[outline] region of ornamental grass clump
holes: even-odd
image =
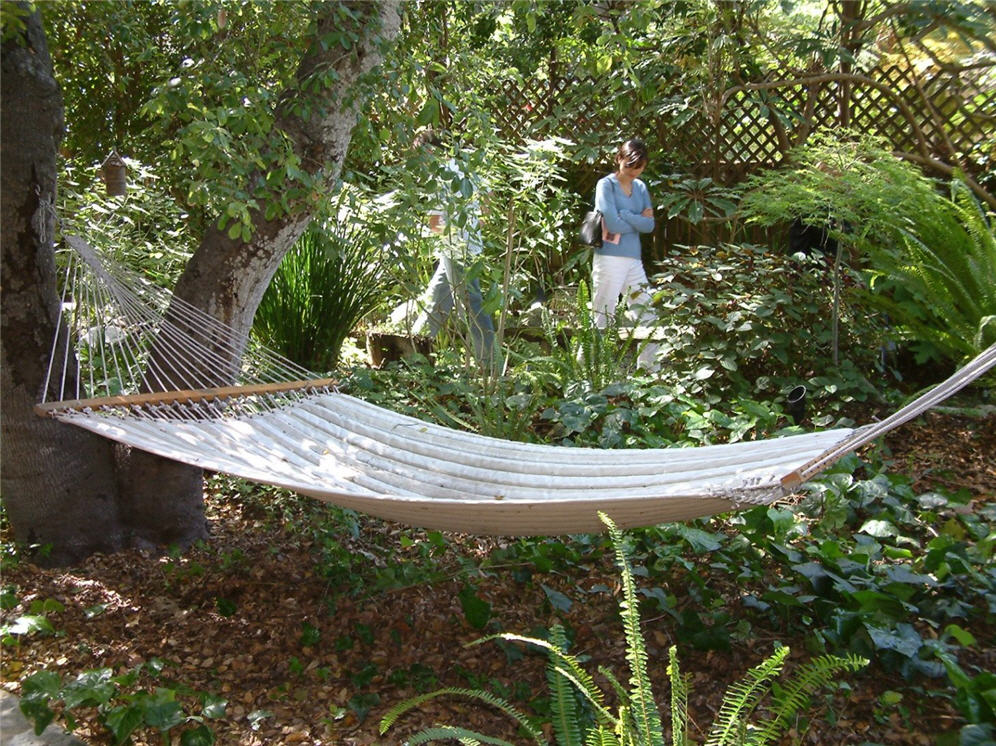
[[[322,372],[330,371],[336,366],[343,343],[355,326],[381,303],[385,290],[385,274],[381,265],[379,246],[365,225],[334,221],[324,225],[311,225],[283,259],[260,303],[254,320],[253,333],[262,345],[311,370]]]

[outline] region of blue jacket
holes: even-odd
[[[631,196],[627,196],[623,191],[616,174],[612,173],[599,180],[596,187],[595,208],[603,213],[604,226],[607,231],[619,236],[618,244],[603,240],[601,248],[596,249],[596,253],[634,258],[640,258],[641,252],[640,233],[649,233],[654,230],[655,219],[641,215],[644,209],[652,207],[649,192],[644,182],[638,179],[633,180]]]

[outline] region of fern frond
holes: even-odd
[[[834,681],[840,672],[855,672],[867,666],[869,660],[853,654],[842,657],[830,655],[822,656],[803,665],[774,699],[772,718],[761,723],[756,737],[759,746],[774,741],[780,737],[795,715],[806,703],[809,696],[824,686]]]
[[[597,701],[582,685],[574,676],[572,672],[562,668],[558,668],[557,672],[571,682],[584,697],[592,707],[598,725],[614,725],[618,719],[600,702],[601,694],[599,690],[595,690],[599,697]]]
[[[567,643],[565,631],[562,625],[556,624],[550,630],[551,651],[549,651],[546,675],[550,691],[551,715],[554,733],[560,746],[582,746],[582,713],[571,680],[566,676],[559,665],[561,656],[566,655]]]
[[[619,740],[612,731],[608,730],[601,726],[596,729],[589,730],[584,746],[620,746]]]
[[[591,674],[586,671],[576,657],[562,651],[554,645],[545,640],[527,637],[510,633],[500,633],[483,639],[502,639],[507,641],[524,643],[546,650],[548,655],[556,659],[558,663],[555,667],[557,673],[568,680],[593,708],[597,721],[601,723],[615,723],[615,717],[604,707],[604,694],[595,682]]]
[[[501,739],[487,736],[470,730],[453,726],[434,726],[420,731],[407,739],[407,743],[411,746],[439,741],[448,741],[455,740],[466,746],[479,746],[483,744],[489,744],[493,746],[515,746],[510,742]]]
[[[710,730],[705,746],[732,746],[739,743],[738,739],[746,727],[746,719],[769,690],[771,679],[780,672],[790,651],[789,647],[781,647],[759,665],[751,669],[742,680],[733,684],[727,689],[716,720]]]
[[[669,664],[667,670],[671,688],[671,710],[672,742],[673,746],[685,746],[687,726],[687,702],[689,686],[689,678],[681,674],[677,654],[676,646],[670,646],[669,651]]]
[[[604,695],[590,674],[584,668],[576,657],[564,652],[554,645],[545,640],[527,637],[510,633],[501,633],[493,636],[508,641],[529,644],[544,649],[549,656],[554,656],[562,667],[570,672],[572,680],[579,691],[597,707],[601,707],[604,700]]]
[[[598,670],[601,675],[606,678],[613,690],[617,698],[621,702],[626,702],[629,695],[627,691],[615,676],[613,672],[604,666],[599,666]]]
[[[599,516],[608,529],[615,551],[616,561],[621,573],[623,594],[620,606],[627,644],[626,658],[630,667],[630,683],[629,706],[633,713],[633,720],[643,741],[648,744],[662,743],[663,729],[647,669],[648,656],[640,625],[639,605],[632,573],[624,547],[622,534],[611,519],[600,511]]]
[[[524,729],[537,744],[544,744],[544,738],[542,732],[533,725],[527,716],[506,700],[486,691],[454,687],[447,687],[431,692],[415,696],[393,707],[382,717],[379,728],[382,735],[394,724],[401,715],[433,699],[443,696],[455,696],[478,700],[499,710],[513,719]]]

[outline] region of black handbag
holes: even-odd
[[[602,247],[602,213],[598,210],[593,210],[586,213],[579,230],[579,238],[582,243],[597,248]]]

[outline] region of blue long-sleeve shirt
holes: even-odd
[[[649,192],[643,181],[634,178],[631,194],[627,197],[620,184],[616,174],[612,173],[599,180],[596,187],[595,208],[602,212],[605,229],[611,233],[619,234],[619,242],[616,244],[603,240],[602,246],[594,251],[601,254],[637,258],[641,257],[641,246],[639,234],[652,232],[654,228],[654,218],[642,216],[642,212],[647,208],[652,207]]]

